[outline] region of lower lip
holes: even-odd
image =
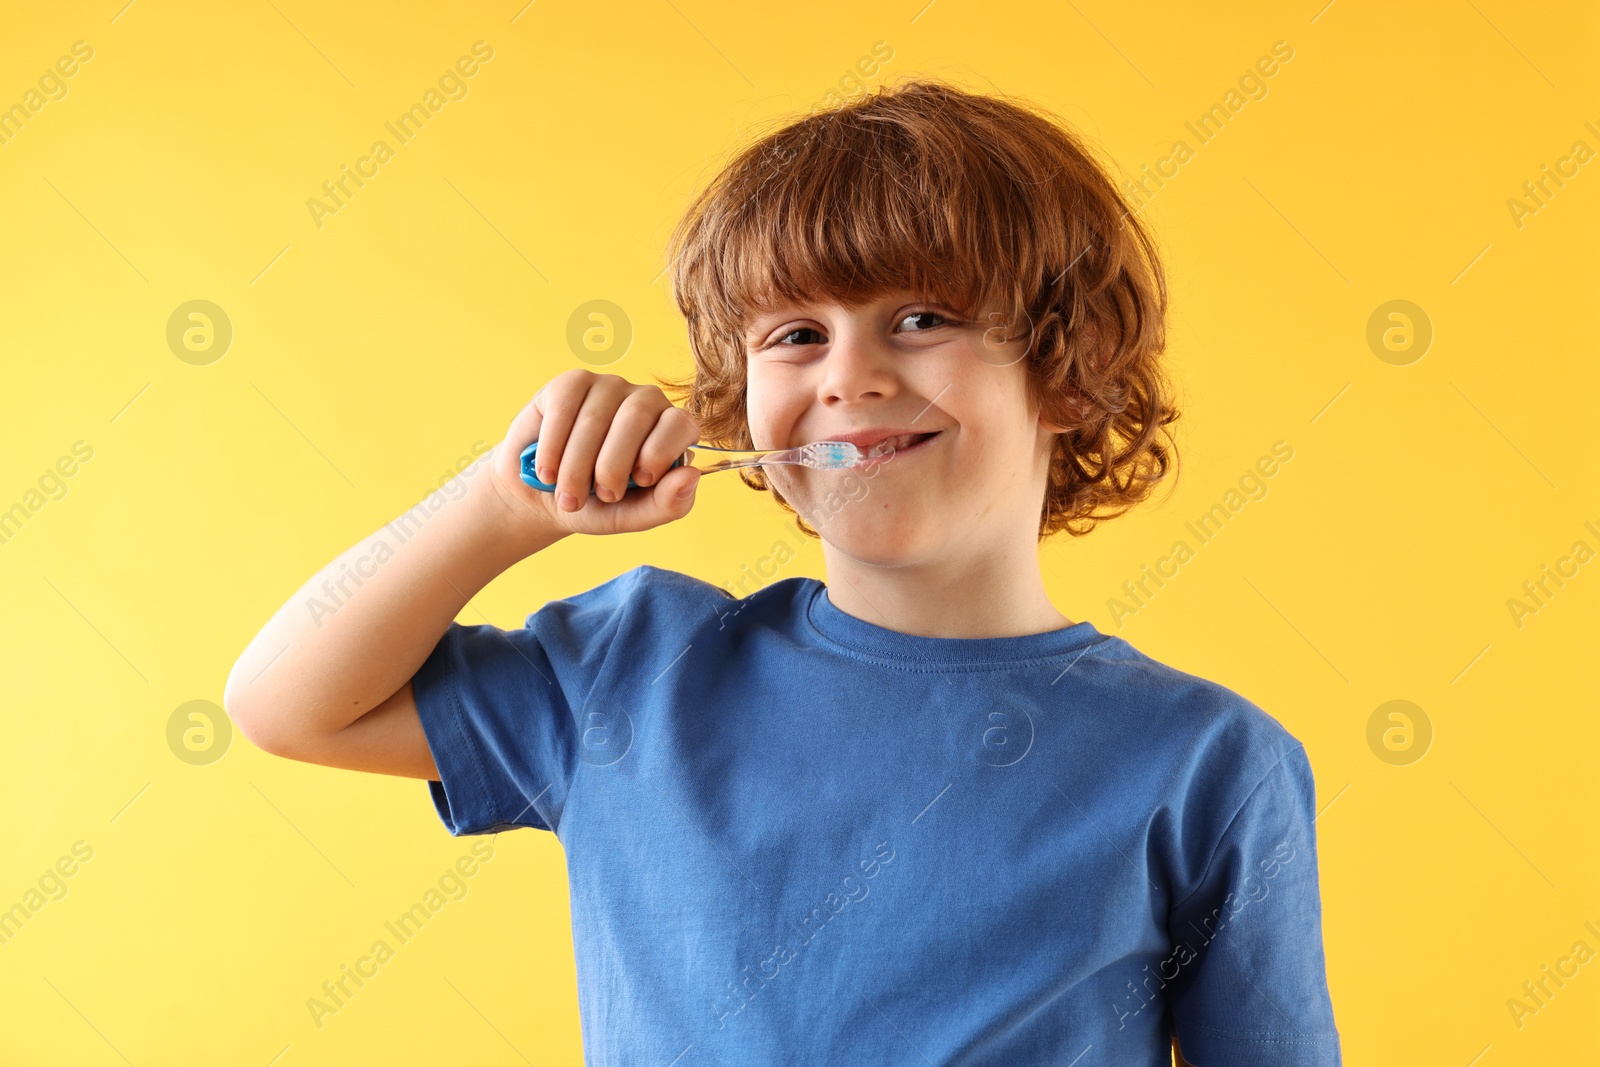
[[[895,459],[920,453],[937,440],[942,434],[942,430],[907,448],[901,449],[878,456],[864,458],[857,463],[856,467],[873,467],[882,465]]]

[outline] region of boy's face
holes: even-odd
[[[1027,396],[1026,339],[997,346],[996,319],[964,323],[953,311],[899,291],[850,310],[835,304],[786,305],[756,313],[744,324],[747,361],[747,417],[756,449],[788,448],[823,440],[851,439],[865,454],[872,440],[888,434],[935,434],[912,449],[892,452],[872,465],[828,471],[783,464],[763,468],[769,482],[835,549],[864,564],[891,566],[992,561],[995,552],[1035,551],[1052,436],[1064,428],[1041,423]]]

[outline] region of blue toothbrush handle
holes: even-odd
[[[536,474],[538,441],[535,441],[527,446],[520,454],[520,469],[521,479],[527,484],[536,489],[547,492],[555,492],[556,485],[541,481]],[[684,462],[685,456],[681,455],[670,465],[669,470],[681,466]],[[630,476],[626,488],[641,488]],[[594,494],[594,487],[591,482],[590,495]]]

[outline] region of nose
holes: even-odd
[[[852,324],[840,328],[836,333],[823,364],[823,375],[818,387],[819,398],[826,404],[847,403],[867,399],[886,399],[895,395],[898,388],[893,352],[865,326]]]

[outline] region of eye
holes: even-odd
[[[923,320],[923,327],[912,329],[906,332],[928,332],[942,325],[950,325],[952,321],[939,312],[928,310],[923,310],[908,314],[900,320],[902,324],[912,320]],[[926,321],[931,319],[936,321],[931,324]]]
[[[801,334],[812,334],[820,336],[820,331],[810,327],[799,327],[777,338],[767,347],[790,346],[786,344],[789,339]]]
[[[802,326],[788,331],[756,349],[760,351],[785,347],[801,347],[827,342],[822,332],[814,327]],[[957,320],[942,312],[931,310],[920,310],[903,316],[899,325],[915,321],[917,325],[896,332],[919,333],[928,333],[943,327],[957,325]]]

